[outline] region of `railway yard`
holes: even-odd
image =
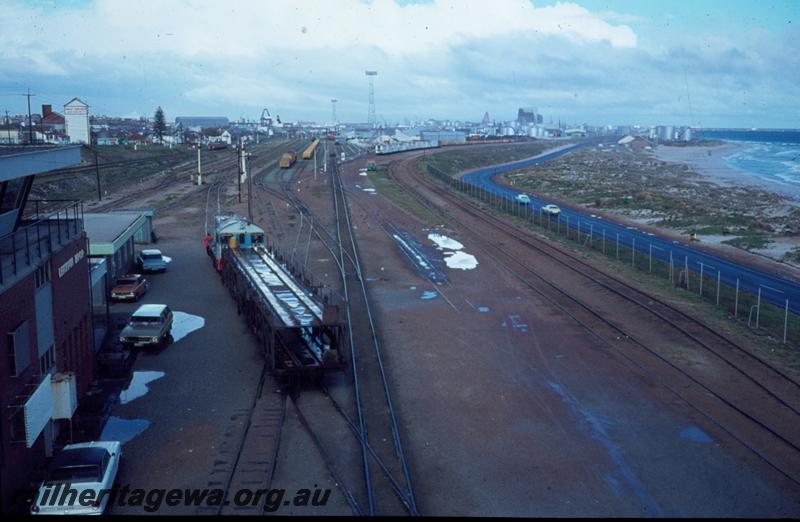
[[[581,516],[796,516],[800,511],[800,377],[795,367],[752,346],[748,336],[714,327],[675,300],[645,289],[609,266],[502,215],[423,172],[418,163],[432,150],[375,156],[334,140],[272,140],[250,149],[249,179],[239,187],[235,153],[215,150],[205,161],[203,186],[190,183],[191,160],[121,188],[88,210],[153,206],[159,248],[174,259],[166,273],[153,276],[154,288],[143,301],[164,303],[196,320],[169,347],[138,353],[132,375],[146,380],[146,394],[115,405],[106,426],[122,436],[125,456],[119,483],[145,488],[220,488],[229,497],[246,488],[284,489],[288,496],[244,505],[163,506],[166,514],[441,515]],[[277,350],[263,339],[249,309],[218,273],[203,247],[203,237],[213,233],[215,215],[223,211],[251,217],[265,234],[263,254],[276,274],[292,274],[283,284],[300,286],[293,296],[319,312],[313,325],[332,325],[343,367],[323,370],[319,380],[280,375],[264,362]],[[141,506],[112,506],[111,514],[140,513]],[[292,493],[303,489],[317,502],[295,502]],[[114,304],[113,314],[130,314],[136,304]]]

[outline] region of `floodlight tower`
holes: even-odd
[[[369,95],[368,116],[367,123],[372,126],[375,126],[376,122],[375,108],[374,93],[374,77],[377,76],[378,72],[373,70],[366,70],[365,73],[369,80]]]
[[[336,107],[337,99],[331,99],[332,109],[332,118],[333,123],[337,123]]]

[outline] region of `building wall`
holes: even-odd
[[[64,105],[65,131],[69,138],[70,143],[90,143],[90,128],[88,107],[82,104],[76,103]]]
[[[52,298],[52,315],[39,313],[39,317],[52,317],[55,365],[50,371],[75,372],[79,402],[85,394],[93,377],[93,366],[91,342],[91,314],[89,290],[88,245],[84,234],[39,265],[42,270],[34,271],[0,294],[0,499],[3,513],[12,510],[15,494],[32,486],[31,481],[42,477],[47,454],[50,450],[45,442],[45,432],[53,428],[50,422],[29,449],[25,443],[12,439],[12,409],[8,407],[19,402],[14,398],[27,395],[26,385],[39,383],[50,377],[42,375],[41,361],[37,347],[39,343],[37,332],[48,330],[37,327],[36,298],[38,284],[40,292],[49,285]],[[9,353],[10,347],[8,333],[13,331],[24,321],[28,321],[30,364],[20,375],[12,376]],[[49,282],[42,276],[49,272]]]

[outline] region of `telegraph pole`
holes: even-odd
[[[242,201],[241,187],[242,173],[242,155],[241,139],[239,145],[237,152],[238,158],[237,164],[238,168],[237,184],[238,190],[238,202],[241,203]]]
[[[30,93],[29,87],[27,93],[20,94],[27,97],[28,119],[28,131],[29,139],[28,143],[29,145],[33,144],[33,135],[32,118],[31,111],[30,98],[36,95]]]
[[[198,181],[198,185],[202,185],[202,179],[201,158],[201,147],[199,143],[198,142],[197,149],[197,163]]]
[[[100,173],[98,159],[97,149],[96,145],[91,149],[93,150],[96,175],[96,181],[98,197],[98,201],[102,201],[102,197],[100,179]]]

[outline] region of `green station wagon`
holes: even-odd
[[[168,306],[160,304],[149,304],[141,306],[135,311],[122,331],[120,337],[120,342],[124,345],[137,347],[146,346],[158,346],[169,337],[173,322],[173,314]]]

